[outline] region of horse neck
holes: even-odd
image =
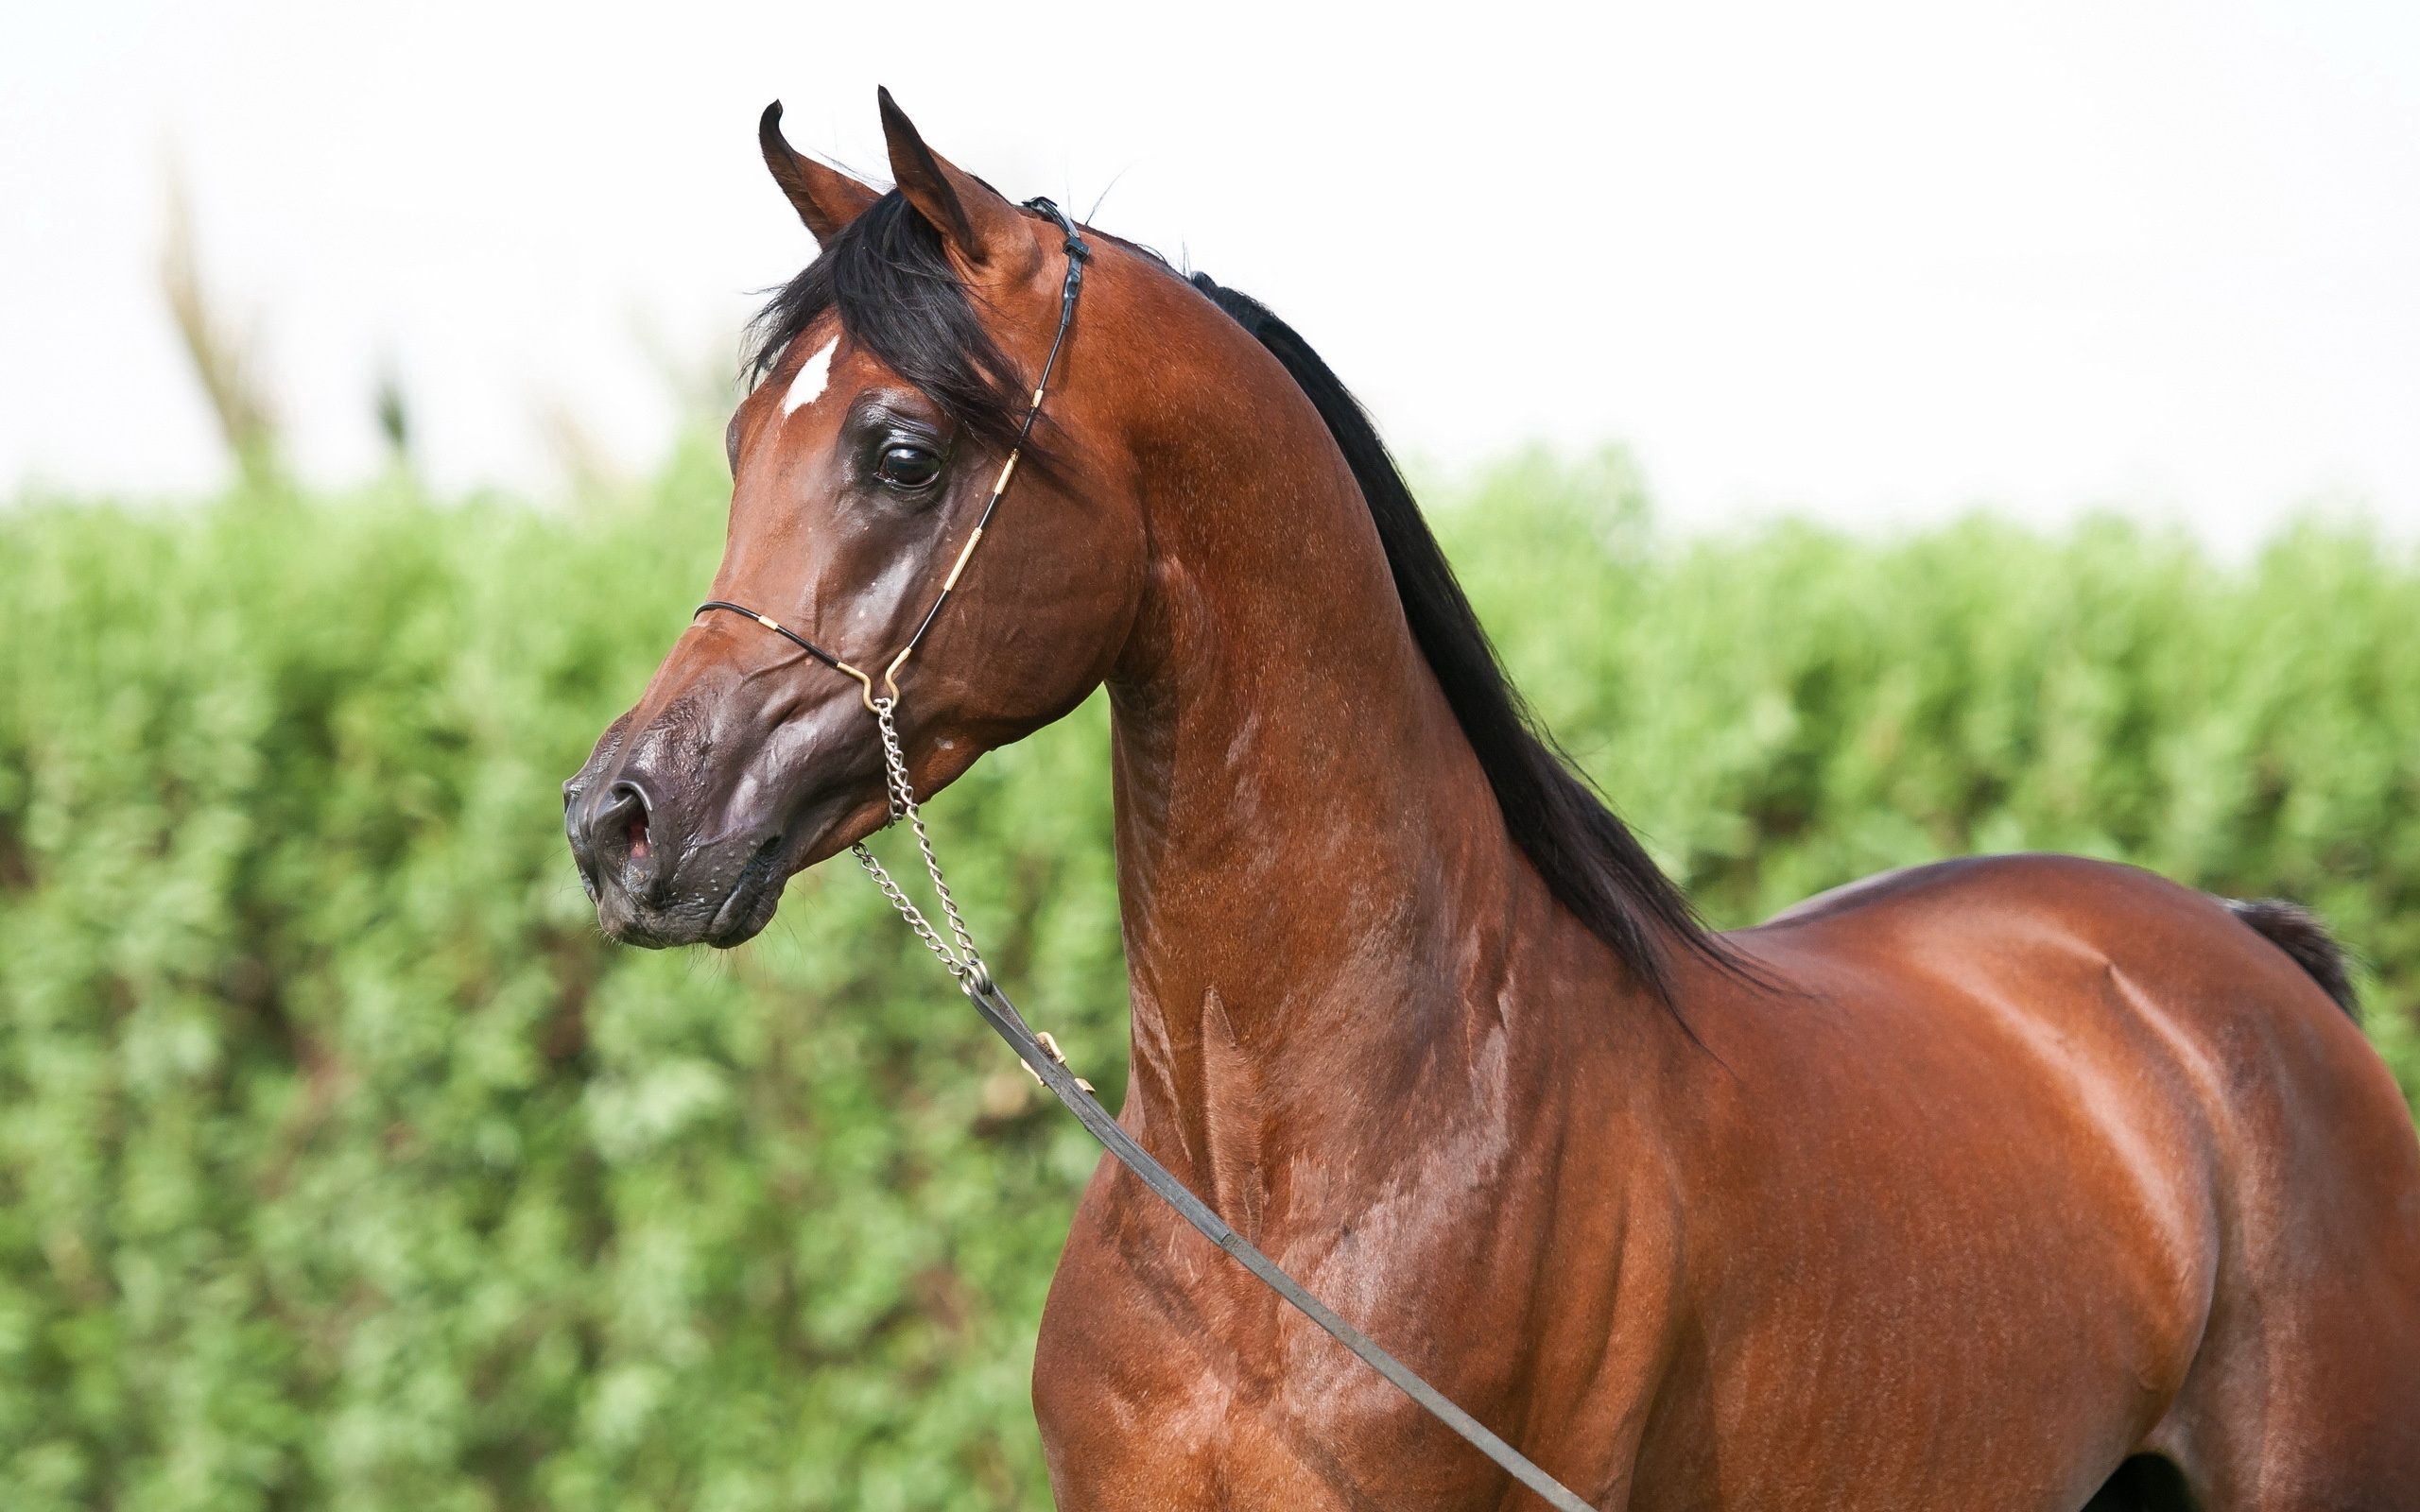
[[[1220,1126],[1351,1149],[1354,1120],[1399,1120],[1409,1103],[1484,1095],[1489,1077],[1457,1073],[1461,1059],[1502,1052],[1503,1003],[1487,990],[1525,945],[1512,919],[1534,916],[1543,889],[1509,840],[1489,783],[1407,626],[1366,502],[1320,420],[1272,362],[1285,394],[1199,424],[1155,461],[1149,512],[1156,555],[1133,645],[1112,684],[1117,863],[1134,1014],[1132,1104],[1165,1160],[1199,1168],[1215,1150]]]

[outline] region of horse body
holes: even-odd
[[[1313,1105],[1400,1108],[1419,1141],[1340,1169],[1348,1128],[1327,1124],[1280,1157],[1220,1122],[1291,1126],[1248,1068],[1214,1073],[1182,1104],[1149,1068],[1165,1057],[1235,1056],[1225,1003],[1175,1030],[1139,996],[1130,1126],[1323,1296],[1350,1297],[1372,1331],[1570,1485],[1607,1507],[2076,1508],[2137,1452],[2174,1460],[2207,1507],[2404,1506],[2416,1485],[2419,1292],[2412,1205],[2377,1204],[2374,1185],[2420,1192],[2420,1161],[2390,1137],[2402,1103],[2344,1014],[2279,953],[2208,898],[2133,869],[2060,857],[2013,857],[1925,867],[1735,937],[1780,989],[1703,979],[1687,1000],[1702,1050],[1676,1033],[1611,1033],[1604,976],[1516,969],[1468,1004],[1500,1025],[1480,1074],[1457,1057],[1441,1068],[1466,1106],[1338,1073],[1299,1089]],[[1037,1402],[1063,1508],[1522,1505],[1484,1464],[1269,1297],[1106,1161],[1081,1204],[1036,1355]],[[1385,995],[1358,1005],[1367,1022],[1395,1013]]]
[[[1702,936],[1634,843],[1530,739],[1390,464],[1316,359],[1132,248],[1101,246],[1048,417],[1051,458],[1020,487],[904,691],[900,723],[919,792],[1109,684],[1119,881],[1133,1012],[1126,1128],[1273,1259],[1565,1484],[1604,1508],[2420,1507],[2420,1144],[2385,1069],[2320,984],[2332,949],[2132,868],[2048,856],[1949,863],[1868,881],[1729,936]],[[1023,391],[929,349],[995,339],[1026,373],[1057,279],[1050,236],[888,116],[900,189],[886,198],[789,152],[768,117],[768,162],[839,270],[802,277],[762,385],[733,423],[737,487],[717,599],[770,606],[829,645],[909,644],[919,572],[950,558],[957,467],[933,493],[869,463],[900,448],[945,456],[949,392],[965,436],[996,437]],[[1084,1193],[1041,1327],[1034,1396],[1059,1504],[1069,1511],[1520,1507],[1529,1494],[1293,1313],[1106,1160]],[[881,825],[884,795],[857,691],[734,614],[698,624],[565,792],[573,842],[608,929],[644,943],[736,942],[769,919],[783,878]],[[868,282],[895,276],[914,301],[960,283],[976,335],[890,326]],[[779,403],[804,361],[824,362],[827,391],[791,413]]]

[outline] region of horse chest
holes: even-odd
[[[1415,1504],[1446,1512],[1488,1506],[1493,1469],[1334,1342],[1290,1313],[1279,1314],[1221,1271],[1234,1268],[1214,1247],[1196,1240],[1199,1253],[1149,1279],[1126,1272],[1132,1290],[1124,1299],[1077,1300],[1076,1289],[1105,1257],[1070,1248],[1038,1344],[1035,1373],[1036,1408],[1060,1512],[1290,1512]]]
[[[1408,1505],[1449,1509],[1493,1506],[1494,1469],[1358,1360],[1277,1299],[1206,1240],[1178,1226],[1114,1172],[1088,1192],[1053,1287],[1037,1348],[1034,1402],[1063,1510],[1325,1508]],[[1490,1228],[1443,1210],[1408,1215],[1378,1200],[1353,1216],[1301,1227],[1281,1200],[1269,1211],[1261,1240],[1278,1259],[1476,1412],[1500,1419],[1534,1342],[1495,1257],[1473,1250],[1469,1237]],[[1219,1182],[1239,1221],[1262,1212],[1241,1189],[1256,1163],[1236,1150]]]

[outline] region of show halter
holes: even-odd
[[[915,799],[894,718],[900,695],[896,679],[954,592],[1002,500],[1040,414],[1050,379],[1068,336],[1091,250],[1075,223],[1047,198],[1026,202],[1061,227],[1067,264],[1057,327],[1022,422],[976,524],[913,633],[876,679],[768,615],[731,601],[706,601],[695,611],[720,610],[746,616],[785,638],[821,663],[858,681],[864,705],[876,720],[883,756],[890,822],[908,822],[950,935],[943,938],[862,841],[851,847],[854,854],[896,911],[1028,1069],[1107,1150],[1185,1221],[1438,1419],[1561,1512],[1595,1512],[1585,1502],[1319,1300],[1233,1228],[1139,1144],[1099,1103],[1090,1083],[1074,1075],[1052,1035],[1035,1032],[992,979],[945,882]]]

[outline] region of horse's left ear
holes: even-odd
[[[1027,221],[1015,207],[982,180],[956,167],[931,149],[885,87],[877,92],[893,178],[900,192],[928,223],[938,229],[959,260],[989,278],[1021,278],[1039,260],[1040,249]]]

